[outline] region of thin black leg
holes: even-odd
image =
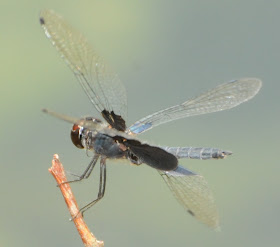
[[[100,155],[96,154],[95,154],[93,158],[82,175],[78,176],[79,175],[75,175],[75,176],[79,177],[77,179],[65,182],[66,183],[71,183],[80,181],[84,179],[87,179],[90,175],[93,170],[93,169],[95,166]],[[71,174],[73,175],[75,174]]]
[[[103,197],[105,193],[106,181],[106,157],[101,157],[100,164],[100,177],[99,190],[97,198],[91,202],[80,209],[80,213],[82,214],[87,210],[90,208],[99,201]]]

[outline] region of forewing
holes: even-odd
[[[179,105],[174,106],[157,112],[141,119],[132,125],[127,131],[137,134],[142,133],[154,127],[167,122],[186,117],[198,115],[220,111],[232,108],[254,97],[258,92],[261,87],[262,83],[259,79],[253,78],[244,78],[223,84],[197,97],[187,101]]]
[[[62,57],[74,73],[86,94],[95,107],[104,117],[114,127],[120,130],[123,130],[124,121],[126,118],[127,107],[127,102],[125,89],[117,74],[112,71],[100,56],[99,57],[82,34],[70,26],[66,21],[51,10],[43,10],[40,15],[40,22],[47,36],[60,53]],[[120,116],[122,121],[118,123]]]
[[[73,117],[63,114],[59,113],[46,109],[42,109],[43,112],[50,115],[54,117],[70,123],[84,127],[90,130],[95,131],[101,129],[103,129],[105,126],[102,124],[97,122],[96,119],[93,122],[93,118],[89,117],[90,118],[84,117],[86,118],[77,118]]]
[[[210,227],[214,229],[219,229],[219,218],[217,210],[211,190],[210,190],[206,181],[203,176],[198,175],[178,165],[178,168],[174,171],[158,171],[172,192],[175,197],[182,206],[193,216]]]

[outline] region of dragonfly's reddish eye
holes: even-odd
[[[82,144],[82,137],[81,135],[82,127],[78,126],[80,125],[74,124],[71,131],[71,139],[73,144],[77,147],[81,149],[85,148],[84,147]]]

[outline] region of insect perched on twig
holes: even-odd
[[[100,184],[97,198],[82,208],[80,212],[82,213],[92,206],[104,196],[106,181],[106,159],[127,159],[133,164],[139,165],[144,163],[158,171],[176,198],[190,214],[212,228],[217,228],[219,224],[217,209],[211,192],[204,177],[193,172],[179,165],[178,160],[183,158],[200,159],[223,159],[232,152],[215,148],[173,147],[160,147],[141,143],[136,136],[161,124],[185,117],[220,111],[232,108],[254,97],[258,92],[262,84],[260,80],[255,78],[245,78],[222,84],[211,90],[181,104],[156,112],[141,119],[127,128],[126,123],[127,102],[125,89],[119,78],[96,53],[82,34],[74,29],[62,18],[50,10],[43,10],[40,16],[40,22],[46,35],[57,49],[64,60],[76,76],[85,93],[96,109],[107,122],[91,117],[80,119],[56,113],[45,109],[44,112],[73,124],[71,135],[72,142],[79,148],[94,152],[94,155],[90,163],[82,175],[75,182],[89,177],[96,163],[100,158]]]

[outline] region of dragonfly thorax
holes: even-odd
[[[111,128],[100,120],[90,117],[81,119],[78,123],[74,124],[71,131],[71,139],[73,144],[77,147],[81,149],[85,149],[90,150],[97,154],[105,156],[108,158],[120,158],[125,156],[127,149],[123,144],[118,142],[118,140],[115,140],[114,136],[120,132],[115,130]],[[120,136],[120,139],[125,139],[125,138]]]

